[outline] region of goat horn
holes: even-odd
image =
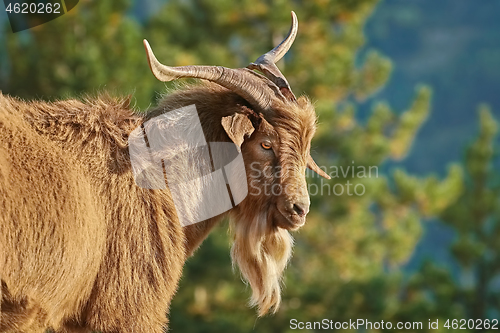
[[[233,69],[220,66],[186,66],[172,67],[161,64],[156,58],[147,40],[145,38],[143,42],[146,50],[149,66],[156,78],[161,81],[166,82],[181,78],[189,77],[209,80],[235,92],[246,100],[252,105],[257,107],[265,111],[271,110],[272,99],[279,93],[278,88],[264,77],[247,68]]]
[[[277,85],[284,96],[290,100],[295,102],[296,98],[291,89],[288,82],[285,77],[280,71],[276,64],[288,51],[294,42],[298,29],[298,20],[296,15],[292,10],[291,14],[292,18],[292,22],[290,30],[286,38],[277,46],[270,51],[261,56],[253,63],[247,66],[246,68],[260,70],[266,77]]]
[[[331,177],[320,168],[313,159],[310,155],[309,155],[307,163],[307,168],[315,172],[322,177],[326,179],[331,179]]]

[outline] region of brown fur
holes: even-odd
[[[162,332],[167,323],[166,313],[179,281],[185,260],[199,245],[222,216],[182,228],[179,222],[168,190],[146,190],[135,185],[128,155],[127,139],[130,132],[146,120],[178,107],[195,104],[208,141],[229,141],[221,125],[221,117],[244,111],[250,106],[237,95],[214,84],[207,83],[181,89],[167,96],[144,117],[133,112],[126,101],[118,101],[107,98],[90,99],[84,102],[69,100],[50,103],[34,101],[26,102],[0,94],[0,269],[1,291],[0,332],[43,332],[43,327],[51,327],[61,332]],[[280,279],[291,253],[292,239],[285,228],[274,196],[250,195],[229,213],[233,218],[234,243],[231,256],[253,289],[252,304],[259,305],[260,315],[278,307],[280,300]],[[254,142],[264,135],[272,136],[280,142],[274,159],[260,161],[260,165],[285,166],[286,172],[279,178],[259,178],[257,184],[279,182],[292,188],[285,200],[293,200],[294,193],[303,193],[305,182],[305,161],[315,126],[315,112],[307,100],[299,98],[299,104],[278,106],[276,116],[263,121],[259,129],[242,146],[247,176],[251,180],[248,161],[256,161]]]

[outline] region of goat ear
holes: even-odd
[[[229,137],[236,145],[239,152],[241,147],[241,146],[245,139],[245,135],[249,137],[254,131],[254,127],[251,121],[247,115],[236,113],[236,114],[222,118],[221,123],[225,131]]]

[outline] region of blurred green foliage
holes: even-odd
[[[313,155],[332,177],[329,182],[309,173],[312,210],[306,226],[296,234],[295,254],[286,273],[283,305],[276,315],[257,319],[255,311],[244,306],[250,292],[231,269],[227,225],[218,226],[185,268],[184,276],[171,308],[170,323],[172,332],[288,332],[291,318],[303,321],[366,319],[373,321],[421,321],[426,332],[428,319],[492,318],[499,315],[500,224],[498,173],[493,168],[497,124],[485,107],[481,109],[479,138],[468,148],[464,163],[451,165],[444,180],[435,176],[415,177],[400,169],[388,175],[381,172],[378,167],[389,161],[403,159],[411,148],[416,134],[429,114],[431,95],[429,87],[418,86],[407,110],[396,113],[385,101],[376,102],[366,122],[359,122],[355,106],[381,89],[390,77],[391,61],[372,49],[358,65],[355,56],[365,42],[363,27],[378,0],[315,0],[291,3],[287,1],[170,0],[142,25],[127,13],[131,5],[125,0],[110,2],[81,0],[79,5],[64,17],[20,34],[6,34],[6,50],[10,65],[0,82],[2,92],[27,98],[67,98],[107,91],[113,94],[133,94],[138,108],[147,108],[165,88],[165,84],[157,82],[150,73],[142,46],[142,39],[147,37],[161,62],[173,65],[205,64],[243,67],[271,48],[284,37],[290,22],[290,9],[299,16],[299,34],[293,48],[279,64],[297,95],[305,93],[314,100],[319,117],[319,128],[313,144]],[[437,217],[455,231],[456,238],[450,250],[460,272],[458,279],[447,269],[427,260],[414,272],[407,274],[402,270],[422,235],[422,225]]]
[[[9,31],[5,35],[6,50],[9,63],[7,74],[0,83],[0,89],[4,92],[26,98],[38,98],[49,99],[66,98],[86,94],[95,95],[103,90],[114,94],[132,94],[146,106],[152,96],[153,84],[144,55],[144,50],[141,46],[141,41],[144,37],[142,27],[133,19],[123,14],[129,6],[128,1],[88,1],[80,1],[79,5],[59,19],[21,33],[13,34]]]
[[[403,108],[411,97],[414,85],[423,82],[432,86],[435,93],[432,104],[434,111],[421,129],[408,158],[398,163],[413,173],[424,174],[432,171],[444,175],[447,164],[458,159],[462,156],[464,146],[474,137],[475,129],[476,115],[473,111],[478,104],[486,102],[492,106],[492,112],[498,118],[500,114],[500,95],[497,90],[500,83],[500,21],[497,16],[500,11],[500,1],[488,1],[422,0],[415,1],[399,0],[382,0],[367,22],[365,29],[368,37],[366,49],[373,48],[391,56],[394,69],[390,81],[375,98],[387,98],[396,109]],[[365,115],[372,100],[360,107],[360,114]]]

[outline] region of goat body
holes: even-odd
[[[150,67],[157,78],[164,82],[187,76],[211,81],[177,90],[161,100],[158,106],[143,115],[136,114],[129,108],[127,100],[118,101],[107,98],[98,98],[85,101],[69,100],[50,103],[37,101],[27,102],[0,95],[0,332],[43,332],[48,326],[60,332],[162,332],[167,323],[166,313],[179,281],[185,260],[200,244],[214,225],[226,215],[231,217],[233,236],[232,259],[252,288],[251,304],[258,306],[259,316],[278,309],[281,299],[281,277],[291,255],[292,239],[288,231],[297,229],[304,225],[310,202],[305,177],[306,166],[328,178],[310,157],[310,144],[316,128],[316,114],[310,101],[304,97],[296,98],[287,81],[275,64],[289,49],[297,32],[297,18],[292,11],[292,27],[284,41],[246,68],[234,69],[206,66],[169,67],[162,64],[155,57],[148,43],[144,42]],[[182,228],[169,189],[144,189],[135,184],[128,147],[128,137],[138,127],[166,112],[194,104],[207,142],[233,142],[242,153],[247,181],[256,192],[248,195],[227,213]],[[190,202],[182,202],[186,212],[194,211],[203,199],[200,194]],[[174,171],[167,180],[173,184],[183,184],[183,174],[177,180]],[[267,193],[266,188],[281,189],[276,193]],[[255,73],[249,68],[257,69],[264,74]]]
[[[121,102],[99,99],[84,103],[74,100],[52,103],[26,102],[0,95],[0,275],[3,295],[0,319],[0,332],[31,330],[29,327],[52,327],[57,329],[82,326],[106,332],[162,332],[169,303],[176,290],[186,256],[184,232],[178,222],[168,191],[146,190],[135,185],[131,172],[126,144],[127,134],[141,123],[142,119]]]

